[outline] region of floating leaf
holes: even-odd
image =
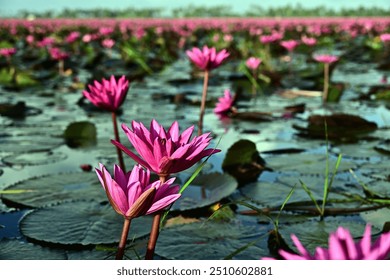
[[[3,260],[66,260],[66,255],[64,250],[54,249],[49,248],[24,242],[16,239],[10,240],[4,240],[6,239],[0,241],[0,259]]]
[[[72,148],[87,147],[92,146],[96,144],[96,136],[97,138],[96,128],[94,124],[90,122],[86,121],[79,122],[75,122],[70,124],[66,129],[64,133],[64,137],[66,142],[68,146]]]
[[[222,164],[222,169],[236,178],[240,185],[255,181],[265,168],[265,162],[260,156],[255,143],[249,140],[239,140],[232,145],[228,150],[224,160]]]
[[[63,143],[63,139],[39,135],[30,135],[26,136],[21,136],[3,137],[1,140],[0,151],[10,152],[15,153],[21,153],[39,151],[48,151],[62,144]],[[14,131],[24,128],[13,128]]]
[[[178,260],[184,259],[205,260],[209,260],[222,259],[228,256],[237,250],[245,246],[252,241],[259,239],[256,243],[235,256],[234,259],[257,259],[267,254],[266,237],[260,238],[268,231],[268,226],[246,225],[236,221],[228,223],[216,223],[212,222],[200,223],[199,222],[166,228],[160,234],[156,249],[156,254],[164,258]]]
[[[84,173],[56,174],[29,179],[15,184],[5,189],[8,192],[24,191],[22,193],[16,194],[8,193],[2,195],[2,199],[6,202],[26,207],[40,207],[65,201],[82,200],[93,200],[101,202],[107,200],[105,193],[95,173]]]
[[[324,175],[326,164],[326,154],[317,154],[299,153],[301,154],[279,155],[275,155],[271,157],[267,158],[267,165],[275,171],[280,172],[289,172],[293,171],[298,172],[301,174],[317,174]],[[349,160],[343,159],[338,169],[338,173],[346,171],[357,166],[357,164]],[[338,159],[334,157],[330,157],[329,162],[330,170],[332,170],[335,165]]]
[[[213,173],[207,174],[201,174],[197,176],[194,180],[186,189],[182,194],[181,198],[174,203],[171,210],[176,211],[174,210],[180,211],[193,210],[199,208],[206,207],[218,202],[227,197],[235,191],[237,187],[237,183],[235,179],[227,174]]]
[[[341,113],[330,115],[314,115],[310,116],[308,120],[308,124],[307,128],[303,128],[298,126],[293,126],[300,131],[299,135],[302,136],[317,139],[325,139],[325,121],[327,124],[327,129],[328,139],[331,140],[343,142],[356,142],[358,138],[376,130],[377,128],[376,123],[368,121],[358,116]]]
[[[123,217],[117,214],[108,203],[106,204],[92,202],[78,201],[80,202],[63,203],[55,206],[37,209],[24,216],[20,223],[20,229],[23,235],[30,239],[47,243],[56,243],[66,245],[82,245],[111,244],[119,242],[120,236],[122,231]],[[131,232],[129,233],[128,240],[145,236],[150,232],[152,217],[140,217],[132,221],[131,226]]]
[[[25,166],[26,165],[37,165],[48,164],[60,161],[66,159],[66,155],[60,152],[42,151],[43,152],[36,151],[35,152],[25,153],[26,154],[11,155],[3,158],[3,162],[8,165],[12,166],[17,165]]]

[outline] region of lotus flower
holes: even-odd
[[[380,39],[382,42],[386,42],[390,41],[390,33],[385,33],[380,35]]]
[[[114,164],[114,177],[113,179],[103,164],[99,164],[100,169],[96,168],[97,175],[103,187],[112,206],[117,213],[123,216],[127,219],[130,219],[145,215],[149,215],[167,207],[169,205],[178,199],[182,195],[178,194],[179,189],[179,185],[171,186],[175,179],[176,178],[172,178],[163,183],[159,180],[149,184],[150,176],[150,170],[145,170],[139,165],[135,165],[132,171],[126,173],[118,166]]]
[[[107,39],[109,38],[105,39],[101,42],[101,43],[104,48],[110,49],[115,45],[115,41],[111,39]]]
[[[302,35],[301,40],[303,43],[304,44],[308,46],[313,46],[317,44],[317,42],[316,38],[303,36]]]
[[[113,75],[112,75],[109,80],[103,78],[101,83],[95,80],[93,85],[88,85],[89,91],[85,90],[83,91],[83,95],[88,99],[96,106],[105,109],[109,111],[114,112],[121,106],[124,101],[128,91],[129,86],[129,82],[124,75],[117,81]]]
[[[220,115],[226,115],[230,112],[233,111],[233,107],[234,99],[228,89],[227,88],[224,92],[224,96],[219,98],[219,102],[216,105],[215,110],[214,108],[214,113]]]
[[[49,51],[50,55],[53,60],[63,60],[69,57],[69,54],[63,51],[58,48],[50,48]]]
[[[289,260],[384,260],[390,258],[390,232],[384,233],[377,239],[373,245],[371,245],[371,225],[367,224],[365,230],[364,235],[360,241],[355,243],[348,229],[340,227],[335,232],[330,234],[329,239],[329,245],[327,249],[319,247],[316,248],[314,255],[311,255],[294,234],[291,237],[300,254],[298,255],[281,250],[278,252],[284,259]]]
[[[313,56],[313,58],[318,62],[329,64],[333,63],[334,62],[338,61],[338,56],[326,54],[318,54]]]
[[[295,40],[286,40],[288,41],[284,41],[280,42],[280,45],[287,49],[290,52],[294,50],[299,44],[299,42]]]
[[[225,59],[230,55],[225,49],[217,53],[215,47],[209,48],[207,46],[203,46],[202,50],[198,48],[194,47],[191,52],[191,50],[187,50],[186,53],[187,55],[194,64],[198,67],[203,70],[211,70],[216,68],[220,66]]]
[[[0,55],[2,56],[9,57],[15,54],[16,53],[16,49],[14,48],[1,48],[0,51]]]
[[[188,169],[204,157],[211,155],[220,151],[216,149],[205,149],[208,145],[211,139],[207,133],[197,136],[190,140],[195,126],[191,126],[181,134],[179,132],[179,126],[177,121],[173,122],[168,131],[155,120],[153,118],[149,130],[141,123],[134,121],[132,123],[132,130],[123,123],[122,128],[137,152],[139,156],[134,153],[117,141],[111,139],[111,142],[132,158],[136,162],[158,174],[160,176],[165,176]]]
[[[246,65],[249,69],[256,70],[259,66],[262,61],[260,58],[252,57],[251,57],[246,60]]]

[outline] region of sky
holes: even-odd
[[[52,10],[58,12],[65,8],[75,9],[79,8],[84,9],[103,7],[103,8],[118,9],[131,7],[140,9],[143,8],[151,8],[162,7],[169,11],[174,8],[182,7],[186,7],[192,4],[196,6],[211,6],[222,5],[231,6],[233,11],[240,13],[247,12],[252,5],[258,5],[265,8],[283,6],[289,4],[294,6],[298,3],[305,7],[317,7],[321,5],[330,8],[337,10],[341,8],[355,8],[360,6],[367,7],[378,7],[390,9],[390,0],[353,0],[349,1],[331,0],[304,0],[300,1],[296,0],[239,0],[235,1],[217,0],[140,0],[110,0],[106,1],[96,0],[56,0],[52,1],[44,0],[0,0],[0,15],[5,16],[10,16],[14,15],[21,10],[27,10],[33,12]]]

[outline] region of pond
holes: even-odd
[[[366,223],[372,224],[374,238],[390,220],[389,200],[390,196],[390,102],[377,96],[389,93],[389,83],[382,78],[390,75],[388,59],[381,52],[359,48],[362,38],[357,37],[350,46],[348,41],[332,43],[332,52],[341,58],[331,70],[330,85],[339,102],[322,102],[322,65],[310,59],[311,53],[306,49],[292,53],[278,49],[268,63],[273,69],[268,82],[259,79],[256,97],[252,94],[253,86],[243,68],[243,58],[235,54],[225,63],[210,73],[203,132],[211,132],[213,139],[210,146],[222,150],[210,157],[197,177],[173,205],[158,239],[155,259],[258,259],[273,255],[281,245],[272,234],[277,220],[280,235],[288,247],[295,248],[289,235],[294,233],[311,252],[318,246],[327,247],[329,234],[341,226],[348,228],[356,239],[363,234]],[[0,259],[114,259],[123,219],[113,211],[94,171],[101,162],[110,170],[117,161],[115,148],[109,141],[114,138],[110,113],[95,107],[82,96],[82,91],[93,79],[123,74],[131,78],[129,92],[118,116],[120,122],[130,126],[133,120],[149,125],[153,118],[167,128],[176,120],[182,130],[198,123],[203,76],[191,63],[182,48],[164,64],[155,57],[150,60],[150,74],[141,64],[128,66],[115,48],[111,51],[104,50],[94,62],[87,62],[75,56],[65,62],[65,74],[58,75],[56,66],[36,54],[28,60],[28,52],[16,57],[23,67],[36,69],[34,77],[39,83],[29,86],[4,84],[0,89],[0,191]],[[143,258],[152,219],[147,216],[135,219],[131,227],[125,257],[129,259]],[[236,94],[237,114],[221,117],[213,113],[216,102],[226,89]],[[318,204],[322,205],[324,186],[331,181],[324,220],[320,218],[315,204],[307,190]],[[198,165],[176,175],[178,184],[183,185],[196,169]],[[130,169],[135,162],[125,155],[126,168]],[[122,143],[130,148],[126,135],[121,132]],[[330,50],[319,45],[317,51]],[[290,193],[290,198],[280,211]]]

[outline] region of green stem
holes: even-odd
[[[121,237],[116,256],[116,260],[122,260],[123,258],[124,253],[126,245],[127,238],[130,227],[131,221],[131,219],[124,218],[124,222]]]
[[[203,132],[203,119],[205,111],[205,106],[207,97],[207,93],[209,76],[209,71],[207,70],[205,70],[204,77],[203,89],[201,103],[200,113],[198,125],[198,135],[201,135]]]
[[[116,112],[112,112],[112,119],[114,131],[115,139],[118,142],[120,142],[120,139],[118,130],[117,117]],[[125,172],[125,165],[124,163],[122,151],[117,147],[116,147],[119,164],[121,169]]]

